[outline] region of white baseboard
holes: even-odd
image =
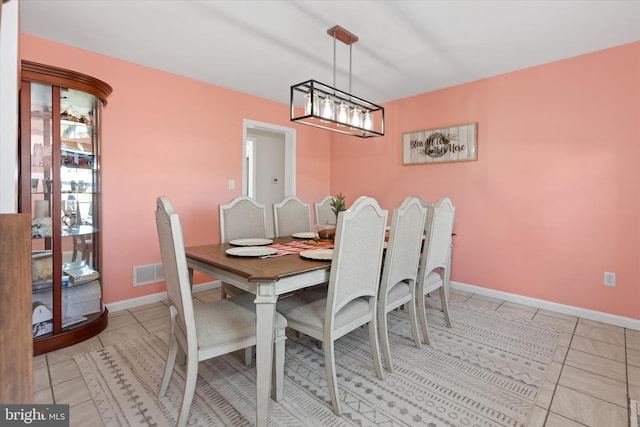
[[[639,426],[640,416],[639,417],[640,402],[636,400],[632,399],[630,399],[630,426],[633,427],[637,427]]]
[[[164,300],[168,297],[166,292],[160,292],[162,293],[153,294],[131,299],[108,304],[105,305],[110,312],[115,312],[140,306]],[[195,285],[193,287],[193,291],[194,293],[210,289],[213,289],[221,286],[221,282],[218,280]]]
[[[586,319],[605,323],[613,325],[636,330],[640,330],[640,320],[596,311],[552,302],[505,292],[480,287],[463,283],[451,281],[451,288],[463,291],[485,296],[496,298],[515,303],[531,306],[542,309],[553,311]]]
[[[622,327],[636,330],[640,330],[640,320],[562,304],[495,290],[480,287],[459,282],[451,281],[451,288],[480,295],[496,298],[515,303],[521,304],[574,316]],[[161,301],[167,298],[166,292],[159,293],[117,302],[106,305],[110,312],[114,312],[152,303]],[[200,284],[194,286],[194,292],[197,292],[216,288],[221,286],[221,282],[217,280]]]

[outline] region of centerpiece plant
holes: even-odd
[[[339,192],[336,197],[334,197],[330,204],[331,207],[336,219],[336,225],[337,223],[338,216],[340,212],[345,210],[346,208],[345,198],[343,194]]]
[[[318,236],[320,240],[333,241],[335,234],[338,217],[339,213],[346,209],[346,204],[344,195],[340,192],[336,197],[333,197],[329,204],[335,216],[335,223],[318,224],[317,227]]]

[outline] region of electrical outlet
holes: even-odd
[[[604,275],[604,285],[607,286],[615,287],[616,285],[616,273],[612,272],[605,272]]]

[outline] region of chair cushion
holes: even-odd
[[[441,287],[444,285],[443,281],[439,273],[435,271],[430,271],[427,275],[424,280],[424,292],[425,294]]]
[[[411,295],[411,291],[409,285],[407,281],[401,281],[394,285],[388,293],[387,300],[387,306],[395,306],[400,300],[403,303],[410,300]]]
[[[197,304],[193,306],[199,346],[203,348],[249,338],[255,336],[256,326],[255,303],[254,305],[255,295],[251,294],[244,294],[236,297],[223,299],[205,304]],[[286,328],[287,320],[280,314],[275,312],[275,329]]]
[[[291,296],[278,301],[277,305],[277,309],[289,322],[289,326],[295,329],[295,323],[314,329],[321,333],[324,327],[324,321],[326,313],[326,290],[314,290],[298,292]],[[334,329],[339,329],[352,321],[369,313],[369,304],[364,298],[356,298],[350,302],[337,313],[335,322]]]

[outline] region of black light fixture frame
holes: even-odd
[[[300,123],[348,135],[364,138],[384,136],[384,108],[376,104],[374,104],[327,85],[314,80],[309,80],[290,87],[290,91],[291,121]],[[341,101],[345,102],[349,108],[358,107],[373,114],[375,122],[380,123],[380,131],[373,129],[366,129],[362,127],[356,127],[352,125],[327,118],[322,117],[315,102],[311,102],[310,110],[310,114],[304,114],[304,108],[298,107],[297,109],[303,111],[302,115],[296,116],[295,97],[301,94],[303,100],[305,95],[310,94],[312,99],[317,95],[319,100],[321,100],[328,96],[337,104]]]
[[[384,108],[331,86],[319,82],[315,80],[309,80],[290,87],[290,120],[296,122],[348,135],[364,138],[384,136]],[[372,114],[375,125],[370,129],[349,124],[321,116],[319,109],[320,101],[326,98],[332,99],[335,105],[344,102],[349,109],[357,108]],[[350,46],[349,78],[349,91],[351,91],[351,45],[358,41],[358,37],[339,26],[334,26],[326,32],[334,38],[333,86],[335,86],[336,74],[336,41],[338,40]],[[302,104],[302,115],[296,115],[296,105]],[[304,107],[307,94],[309,96],[308,113]],[[318,100],[317,104],[314,99]]]

